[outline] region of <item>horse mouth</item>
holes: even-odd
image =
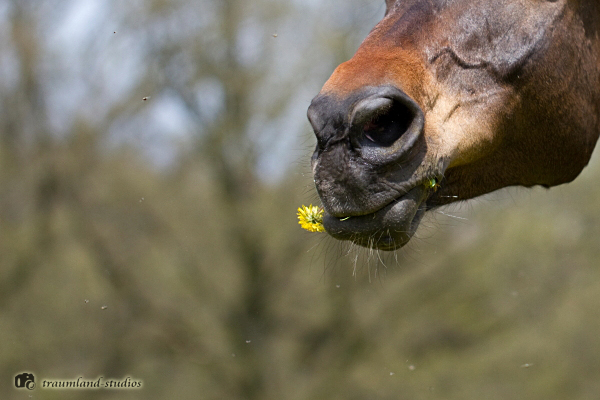
[[[347,218],[338,218],[325,213],[323,220],[323,224],[327,233],[338,240],[348,240],[365,247],[388,251],[395,250],[405,245],[414,234],[426,210],[425,203],[428,191],[426,187],[421,185],[415,187],[405,194],[376,211],[369,214]]]

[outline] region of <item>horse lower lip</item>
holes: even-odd
[[[371,214],[354,217],[343,221],[330,215],[325,215],[323,221],[326,231],[335,238],[341,240],[350,240],[362,246],[379,248],[383,250],[392,250],[402,246],[407,243],[414,233],[423,214],[423,210],[418,209],[426,196],[426,191],[424,187],[419,186],[412,189],[406,194],[390,204]]]

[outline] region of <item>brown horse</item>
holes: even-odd
[[[325,209],[324,225],[327,232],[335,238],[385,250],[393,250],[406,244],[417,228],[425,210],[451,202],[465,200],[511,185],[551,187],[573,180],[588,163],[600,131],[600,0],[387,0],[385,16],[368,35],[352,59],[338,66],[307,111],[318,142],[312,160],[315,183]]]

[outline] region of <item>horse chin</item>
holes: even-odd
[[[326,214],[323,219],[323,224],[327,233],[338,240],[348,240],[365,247],[388,251],[395,250],[405,245],[414,234],[425,212],[425,201],[428,190],[423,186],[417,186],[404,195],[375,212],[364,215],[342,219]]]

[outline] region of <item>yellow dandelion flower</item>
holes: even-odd
[[[298,214],[299,223],[303,229],[312,232],[323,232],[325,231],[324,227],[322,223],[324,210],[317,206],[313,206],[312,204],[307,207],[303,205],[298,208]]]

